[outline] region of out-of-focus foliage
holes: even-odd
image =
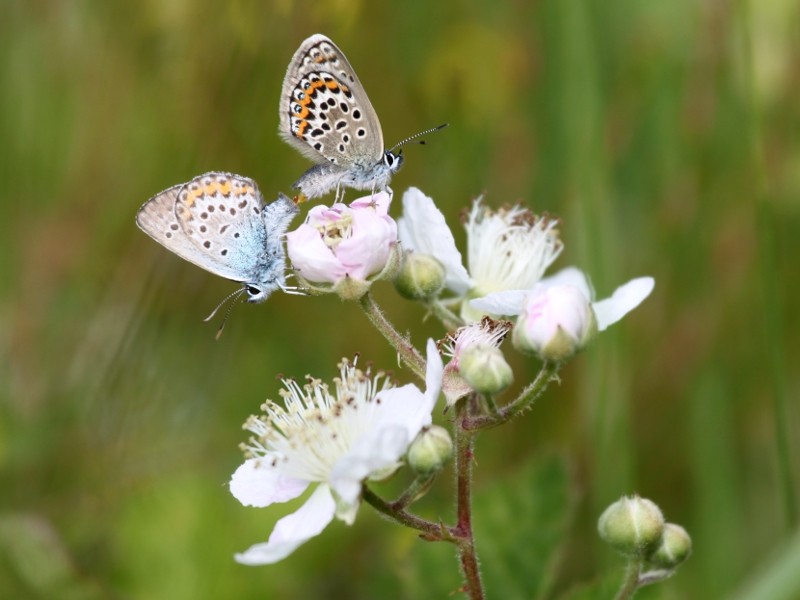
[[[800,364],[796,255],[800,252],[800,82],[799,5],[791,0],[735,1],[544,0],[537,2],[263,2],[188,0],[26,2],[7,0],[0,5],[0,221],[2,292],[0,303],[0,598],[414,598],[441,597],[459,585],[453,548],[426,544],[363,508],[353,528],[337,523],[277,566],[250,569],[233,563],[231,554],[265,538],[284,509],[244,509],[229,495],[225,483],[240,460],[241,423],[267,397],[277,398],[276,374],[334,376],[337,359],[357,353],[383,367],[396,367],[396,358],[355,307],[333,298],[276,295],[263,306],[236,308],[220,342],[201,320],[233,286],[174,257],[135,228],[134,212],[153,193],[208,170],[227,170],[255,177],[268,199],[284,191],[309,164],[276,136],[278,95],[286,66],[299,41],[318,30],[335,39],[357,69],[381,118],[387,144],[447,120],[450,128],[405,151],[406,165],[392,183],[397,195],[413,184],[435,198],[463,243],[458,212],[483,191],[489,204],[519,201],[563,217],[564,254],[557,265],[579,264],[590,273],[601,296],[635,275],[652,274],[658,283],[651,298],[570,364],[557,385],[523,419],[479,438],[476,469],[476,528],[489,592],[498,598],[603,597],[622,564],[596,537],[595,521],[607,504],[634,491],[652,499],[693,537],[695,553],[671,580],[640,593],[642,598],[766,597],[798,597],[797,581],[776,576],[796,553],[788,539],[796,527]],[[390,318],[420,342],[443,331],[385,284],[376,294]],[[446,475],[419,508],[429,518],[453,519]],[[537,366],[517,356],[512,363],[519,386]]]

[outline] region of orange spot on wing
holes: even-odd
[[[187,207],[191,207],[196,201],[204,192],[203,188],[199,188],[191,191],[191,188],[188,192],[184,203]]]
[[[254,189],[251,185],[239,184],[234,191],[236,196],[252,195],[256,194]]]
[[[306,130],[310,127],[309,122],[304,120],[299,123],[298,130],[294,135],[302,140],[305,140],[305,134]]]

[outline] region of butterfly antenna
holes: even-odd
[[[236,304],[235,300],[229,305],[221,324],[217,331],[215,335],[215,340],[219,340],[222,334],[223,330],[232,311],[232,310]],[[239,292],[244,291],[243,289]]]
[[[204,320],[205,323],[213,319],[222,306],[232,298],[238,296],[246,290],[244,288],[240,288],[226,296],[213,310]]]
[[[392,152],[397,148],[399,148],[408,143],[417,139],[418,138],[443,129],[449,126],[449,123],[445,123],[435,127],[431,128],[413,135],[403,140],[388,150]],[[424,140],[420,140],[419,143],[424,145],[425,141]]]

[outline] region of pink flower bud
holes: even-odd
[[[564,361],[585,346],[596,330],[596,323],[593,311],[588,298],[579,288],[571,285],[557,285],[549,287],[538,287],[526,298],[519,318],[513,333],[513,343],[519,350],[539,355],[543,360],[554,361]]]

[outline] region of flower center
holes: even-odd
[[[323,241],[329,248],[334,249],[344,240],[352,236],[352,217],[349,213],[341,214],[336,220],[335,220],[318,225],[317,228],[320,232]]]
[[[283,380],[284,388],[280,393],[284,402],[283,406],[268,400],[262,407],[265,414],[251,417],[244,426],[255,435],[244,448],[247,455],[283,461],[281,470],[288,475],[308,481],[326,481],[334,464],[372,427],[375,408],[380,402],[379,393],[395,386],[380,372],[373,376],[367,369],[366,374],[344,359],[340,365],[340,376],[333,380],[335,390],[332,394],[329,386],[318,379],[308,378],[303,386],[292,380]]]

